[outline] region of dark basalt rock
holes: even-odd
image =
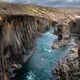
[[[77,47],[79,46],[76,46],[72,48],[67,56],[63,59],[58,62],[56,67],[55,67],[53,71],[53,75],[55,75],[56,79],[57,80],[80,80],[80,48]]]
[[[73,46],[70,50],[69,54],[58,62],[56,67],[53,71],[53,75],[57,76],[56,77],[56,80],[80,80],[80,46],[79,48],[80,44],[80,41],[79,36],[80,38],[79,34],[80,36],[80,26],[79,28],[80,24],[80,19],[79,19],[75,20],[75,21],[76,22],[72,21],[69,23],[70,28],[70,32],[71,38],[74,38],[74,43],[76,44],[72,44]]]
[[[75,19],[77,20],[72,21],[69,23],[70,27],[70,32],[73,34],[80,34],[80,19]]]
[[[39,35],[39,33],[42,33],[48,30],[49,23],[48,22],[45,18],[31,17],[33,16],[24,15],[20,16],[22,15],[18,15],[8,16],[7,14],[6,19],[4,16],[3,20],[0,21],[0,66],[1,64],[0,68],[1,66],[0,71],[0,76],[1,80],[8,80],[8,78],[16,77],[14,76],[16,75],[15,71],[18,71],[21,67],[22,69],[23,62],[24,64],[27,60],[32,54],[34,50],[36,45],[35,44],[35,40]]]

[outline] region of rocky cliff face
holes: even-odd
[[[79,48],[76,46],[72,48],[67,56],[63,59],[59,61],[55,69],[54,70],[53,76],[54,74],[56,78],[56,80],[79,80],[80,78],[80,58],[79,54],[80,56]]]
[[[77,47],[73,47],[70,51],[69,53],[64,59],[60,60],[55,70],[54,69],[54,73],[56,76],[56,80],[79,80],[80,79],[79,74],[80,76],[80,60],[79,62],[80,59],[78,55],[78,48]]]
[[[76,35],[80,34],[80,19],[76,19],[76,20],[70,22],[69,24],[70,28],[70,32],[73,34],[78,34]]]
[[[7,15],[5,16],[1,16],[0,25],[0,79],[3,80],[8,80],[8,78],[14,77],[16,75],[15,71],[19,70],[25,62],[30,56],[32,54],[31,50],[32,52],[35,48],[35,42],[36,36],[37,38],[40,34],[41,33],[45,32],[46,31],[47,31],[49,24],[49,22],[44,18],[35,17],[26,15],[13,15],[9,16],[11,15]]]
[[[70,28],[71,42],[70,44],[72,47],[69,52],[67,56],[66,56],[58,62],[56,67],[53,72],[53,76],[54,74],[56,76],[56,80],[80,80],[80,19],[76,19],[76,20],[70,22],[69,24]]]

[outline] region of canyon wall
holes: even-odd
[[[80,19],[79,18],[72,21],[69,23],[70,33],[71,38],[69,44],[70,47],[71,45],[69,53],[62,59],[58,62],[56,67],[54,68],[53,75],[55,75],[56,79],[57,80],[79,80],[80,78]]]
[[[15,77],[16,73],[16,71],[17,71],[21,68],[22,68],[23,63],[25,63],[27,59],[31,56],[33,51],[34,51],[36,46],[35,41],[38,36],[42,34],[40,33],[42,33],[48,30],[49,25],[49,21],[48,21],[44,18],[35,17],[26,15],[4,15],[6,16],[1,15],[0,18],[1,16],[0,23],[0,80],[8,80],[12,77]]]
[[[69,24],[70,28],[70,32],[73,34],[80,34],[80,19],[76,19],[76,20],[70,22]]]
[[[63,23],[59,23],[59,21],[54,28],[54,34],[58,36],[58,40],[55,42],[54,42],[52,47],[53,49],[58,48],[65,45],[69,42],[71,37],[70,32],[71,34],[70,29],[70,27],[68,23],[67,22],[64,26],[64,21]]]

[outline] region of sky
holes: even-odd
[[[45,6],[56,7],[80,7],[80,0],[0,0],[0,1],[14,3],[26,3],[24,4],[28,3],[29,5],[29,3],[33,4],[37,4]]]

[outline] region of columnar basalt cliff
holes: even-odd
[[[10,78],[10,77],[14,77],[16,73],[15,72],[15,71],[20,69],[25,62],[32,54],[31,50],[32,51],[34,51],[36,44],[35,46],[35,42],[36,36],[37,38],[40,34],[41,33],[45,32],[46,31],[47,31],[49,24],[49,23],[46,19],[42,18],[35,17],[26,15],[7,15],[5,16],[1,16],[0,25],[0,62],[1,60],[0,65],[1,65],[0,68],[1,73],[0,76],[1,76],[0,79],[3,80],[8,80],[7,77]]]
[[[73,21],[72,20],[69,24],[70,28],[70,32],[73,34],[75,34],[79,35],[80,33],[80,18],[78,19],[77,19]]]

